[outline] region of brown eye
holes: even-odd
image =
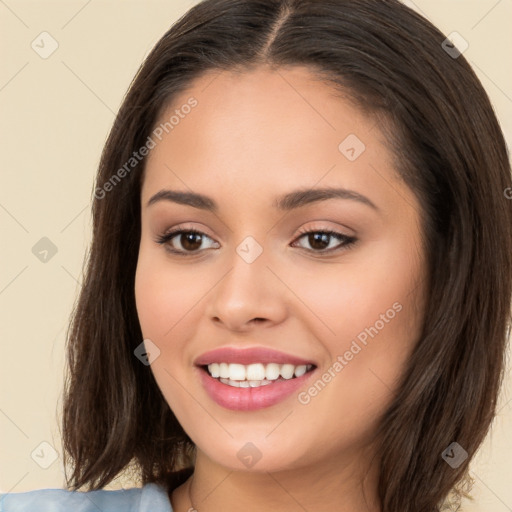
[[[304,247],[306,250],[318,253],[327,252],[329,253],[343,249],[347,249],[354,244],[358,240],[354,237],[350,237],[332,230],[311,230],[302,232],[301,236],[296,240],[306,239],[311,248],[311,249]],[[334,246],[330,243],[338,239],[338,244]]]
[[[199,249],[202,242],[201,237],[203,236],[195,233],[182,233],[179,237],[180,244],[185,250],[189,251],[193,251]]]
[[[201,252],[200,249],[203,242],[207,239],[212,240],[205,233],[192,229],[178,229],[165,234],[157,239],[157,243],[167,246],[166,249],[175,254],[182,255],[192,254]]]
[[[323,250],[328,248],[330,240],[333,236],[323,233],[311,233],[307,235],[308,239],[308,242],[313,249]]]

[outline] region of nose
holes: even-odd
[[[259,325],[269,327],[278,324],[283,321],[287,313],[288,290],[281,280],[277,276],[277,272],[269,267],[269,261],[265,250],[253,261],[246,259],[235,251],[229,262],[230,266],[208,296],[207,314],[209,318],[219,326],[233,332],[249,332]]]

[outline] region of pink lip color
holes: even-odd
[[[286,380],[280,380],[274,381],[270,384],[254,388],[237,388],[222,383],[217,379],[211,377],[207,371],[201,368],[197,368],[202,383],[208,395],[219,405],[228,409],[239,411],[252,411],[272,406],[283,400],[299,389],[311,376],[314,372],[314,369],[299,377]]]
[[[259,347],[244,349],[238,349],[231,347],[224,347],[218,349],[212,350],[205,353],[198,357],[193,363],[198,366],[206,366],[211,363],[235,363],[247,365],[254,363],[260,363],[264,364],[275,363],[284,364],[288,363],[297,366],[310,364],[316,366],[314,362],[310,361],[291,355],[271,349]]]
[[[227,385],[210,376],[206,370],[198,367],[208,365],[212,363],[235,363],[247,365],[255,363],[267,364],[271,363],[301,365],[316,365],[313,361],[307,360],[275,350],[263,347],[256,347],[244,349],[239,349],[232,347],[224,347],[206,352],[197,358],[194,363],[197,367],[201,381],[208,395],[218,404],[228,409],[242,411],[252,411],[271,406],[283,400],[299,389],[309,379],[315,368],[300,377],[289,379],[279,379],[267,385],[254,388],[238,388]]]

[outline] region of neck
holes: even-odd
[[[330,512],[334,510],[342,512],[380,512],[377,494],[378,469],[376,465],[362,465],[360,455],[350,460],[337,461],[329,466],[324,463],[297,469],[272,472],[237,471],[224,468],[211,460],[198,449],[194,473],[188,480],[171,494],[172,512],[219,512],[233,512],[241,510],[249,512],[258,512],[272,509],[287,512],[306,510],[310,512]]]

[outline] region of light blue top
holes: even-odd
[[[167,491],[164,487],[154,483],[150,483],[140,488],[134,488],[117,490],[73,491],[62,489],[45,489],[14,493],[0,494],[0,512],[173,512]]]

